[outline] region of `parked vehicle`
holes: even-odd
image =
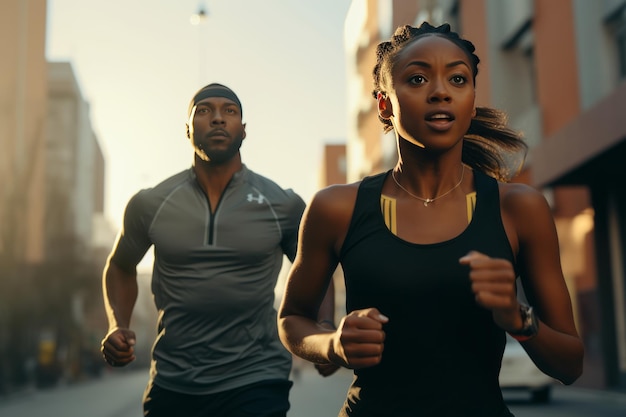
[[[537,368],[519,342],[518,342],[507,334],[507,341],[503,357],[499,380],[502,391],[513,390],[525,390],[529,391],[533,402],[542,403],[546,403],[550,401],[552,388],[555,380],[545,374]]]

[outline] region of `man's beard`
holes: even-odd
[[[201,142],[195,144],[195,150],[199,157],[204,160],[216,164],[221,164],[230,161],[239,151],[242,145],[243,139],[240,135],[228,145],[227,149],[205,149],[206,145]]]

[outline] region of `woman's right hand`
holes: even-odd
[[[340,323],[332,338],[332,346],[330,346],[329,358],[332,362],[350,369],[354,369],[370,367],[378,364],[381,360],[384,347],[385,333],[382,326],[390,320],[375,308],[369,308],[367,309],[353,311],[343,318]]]

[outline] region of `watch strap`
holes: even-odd
[[[522,342],[530,339],[534,337],[538,332],[538,321],[534,313],[533,307],[524,304],[520,304],[520,312],[523,324],[521,330],[513,332],[509,331],[509,335],[518,341]]]

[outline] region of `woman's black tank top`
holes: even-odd
[[[506,334],[492,321],[491,312],[477,305],[470,287],[467,266],[459,264],[459,258],[473,250],[514,262],[513,253],[501,220],[498,185],[495,179],[474,170],[476,193],[476,205],[473,217],[465,230],[455,238],[435,244],[415,244],[404,241],[392,233],[385,225],[380,204],[382,185],[389,172],[365,178],[360,185],[351,222],[340,256],[345,279],[347,311],[375,307],[390,320],[384,327],[386,335],[383,357],[380,365],[355,371],[355,378],[340,416],[501,417],[511,415],[503,401],[498,378]]]

